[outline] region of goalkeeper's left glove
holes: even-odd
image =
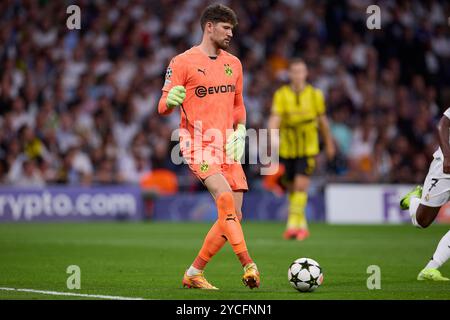
[[[244,153],[245,149],[245,145],[246,129],[244,124],[238,124],[236,130],[231,134],[227,140],[226,149],[226,151],[227,157],[232,159],[235,161],[240,161]]]

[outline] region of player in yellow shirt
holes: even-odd
[[[282,181],[287,185],[289,204],[289,215],[284,238],[302,240],[309,236],[309,234],[305,212],[311,175],[315,168],[315,157],[320,152],[319,143],[319,131],[324,139],[326,154],[329,160],[333,159],[335,154],[335,148],[326,113],[324,98],[322,92],[306,82],[308,71],[305,62],[299,58],[294,58],[289,65],[289,73],[290,83],[279,88],[275,93],[273,98],[272,113],[269,120],[269,129],[279,129],[279,139],[275,142],[279,147],[280,162],[284,165],[285,171]]]

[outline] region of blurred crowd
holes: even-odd
[[[181,187],[191,191],[201,188],[185,166],[171,162],[171,152],[177,141],[171,141],[172,132],[179,125],[179,113],[163,118],[156,113],[166,68],[171,58],[201,41],[200,12],[212,1],[196,0],[141,0],[81,1],[9,0],[0,2],[0,155],[0,184],[39,186],[56,183],[81,184],[139,183],[143,175],[157,169],[166,169],[176,173]],[[438,144],[434,129],[442,113],[450,104],[450,3],[446,1],[376,1],[251,0],[247,1],[221,1],[236,11],[239,20],[230,51],[241,59],[244,70],[244,99],[247,111],[247,127],[266,128],[274,91],[287,80],[286,68],[290,57],[301,56],[309,67],[309,81],[325,93],[328,114],[338,150],[337,158],[329,163],[321,155],[316,175],[328,177],[328,181],[405,183],[421,183],[427,172],[430,158]],[[81,8],[81,30],[68,30],[66,7],[76,3]],[[368,5],[377,4],[381,9],[381,29],[369,30],[366,25]],[[250,185],[258,186],[261,176],[257,165],[244,165]]]

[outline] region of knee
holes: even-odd
[[[220,212],[229,212],[232,210],[234,211],[235,215],[238,219],[240,222],[242,219],[242,212],[241,210],[236,208],[236,206],[234,198],[231,192],[223,192],[218,196],[216,201],[218,209],[219,209],[219,214],[220,216]]]
[[[221,193],[217,196],[216,202],[219,210],[226,211],[230,209],[228,208],[234,208],[235,204],[234,205],[234,200],[233,196],[231,192],[226,191]]]
[[[429,218],[426,217],[426,215],[422,215],[418,214],[420,215],[416,215],[416,219],[418,224],[421,228],[426,228],[431,224],[433,220]]]
[[[302,176],[294,179],[293,188],[292,188],[294,192],[307,192],[310,182],[309,178],[304,176]]]
[[[308,186],[304,184],[297,184],[293,186],[292,191],[295,192],[307,192],[308,188]]]

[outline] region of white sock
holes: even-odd
[[[200,274],[203,270],[198,269],[194,267],[191,265],[187,271],[187,275],[190,276],[192,276]]]
[[[441,239],[433,256],[429,263],[427,264],[426,268],[438,268],[442,266],[450,257],[450,231],[448,231]]]
[[[419,228],[422,228],[422,226],[417,222],[416,215],[417,210],[419,206],[420,202],[421,199],[417,197],[411,197],[410,200],[409,212],[412,222],[413,225]]]

